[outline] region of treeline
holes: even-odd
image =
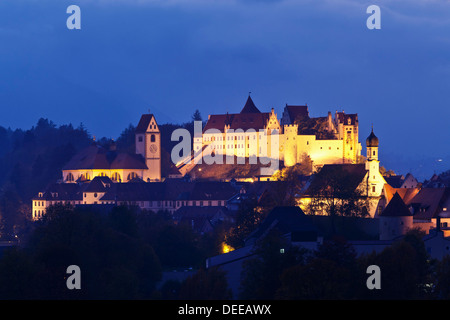
[[[278,234],[271,234],[256,246],[257,257],[244,261],[239,298],[263,300],[269,299],[301,300],[318,299],[347,300],[364,300],[377,299],[387,300],[438,299],[450,299],[450,256],[446,256],[441,260],[432,259],[426,251],[422,238],[423,234],[416,230],[411,230],[404,238],[395,242],[380,252],[358,256],[352,246],[342,238],[338,237],[327,239],[319,247],[317,251],[308,251],[300,247],[290,246]],[[371,264],[380,267],[380,289],[369,289],[366,282],[372,274],[366,270]]]
[[[194,233],[189,225],[175,224],[168,214],[161,212],[141,211],[135,208],[120,206],[107,211],[96,211],[91,208],[74,208],[68,205],[51,206],[43,220],[36,222],[29,238],[24,246],[9,248],[4,251],[0,260],[0,299],[161,299],[170,298],[174,293],[169,282],[162,288],[156,285],[162,278],[163,270],[172,270],[180,267],[197,269],[203,267],[206,257],[218,254],[220,247],[220,235],[201,235]],[[69,290],[66,285],[66,268],[71,265],[77,265],[81,271],[81,290]],[[185,285],[178,284],[176,288],[177,296],[184,291],[186,296],[192,290],[188,281]]]

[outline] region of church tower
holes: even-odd
[[[375,135],[372,128],[371,134],[369,136],[366,140],[367,156],[365,168],[368,172],[367,187],[368,188],[367,192],[368,196],[372,197],[376,197],[380,196],[383,187],[386,182],[379,171],[378,149],[379,145],[379,140]]]
[[[368,138],[366,139],[367,155],[367,160],[370,161],[378,161],[378,151],[379,141],[377,137],[375,135],[372,127],[372,131]]]
[[[153,114],[143,114],[136,129],[135,137],[136,153],[142,155],[148,168],[144,173],[143,180],[147,182],[161,181],[161,140],[160,131],[155,118]]]

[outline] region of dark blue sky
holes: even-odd
[[[358,113],[360,122],[360,139],[363,145],[373,123],[375,132],[380,140],[380,163],[405,175],[410,170],[422,179],[450,168],[450,3],[445,1],[422,0],[400,1],[376,1],[338,0],[331,1],[293,0],[266,1],[248,0],[88,0],[83,1],[43,0],[0,0],[0,126],[27,129],[36,124],[39,117],[46,117],[58,124],[84,124],[93,135],[115,138],[131,123],[136,125],[141,114],[149,110],[155,114],[159,123],[188,121],[197,107],[205,118],[212,113],[239,112],[251,90],[254,102],[261,111],[269,111],[273,106],[280,117],[285,104],[308,104],[311,116],[325,116],[327,111],[344,110],[348,113]],[[381,7],[381,30],[370,30],[366,28],[367,8],[371,3]],[[81,30],[68,30],[66,9],[71,3],[81,7]]]

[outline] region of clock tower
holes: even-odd
[[[142,155],[145,160],[148,169],[145,170],[143,180],[149,182],[161,181],[161,142],[160,131],[155,118],[153,114],[143,114],[136,129],[135,140],[136,138],[136,154]]]

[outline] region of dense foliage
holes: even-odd
[[[28,243],[23,246],[6,249],[0,259],[0,299],[146,299],[156,297],[164,297],[157,290],[156,284],[161,280],[163,270],[192,266],[196,269],[202,267],[207,256],[218,254],[219,246],[214,246],[215,241],[210,236],[195,234],[188,226],[175,224],[164,212],[155,213],[127,207],[114,207],[109,211],[98,212],[92,209],[80,209],[65,205],[56,205],[49,208],[48,212],[42,221],[35,222]],[[71,265],[80,266],[82,277],[82,290],[68,290],[66,284],[66,268]],[[188,292],[193,284],[191,279],[182,292]]]

